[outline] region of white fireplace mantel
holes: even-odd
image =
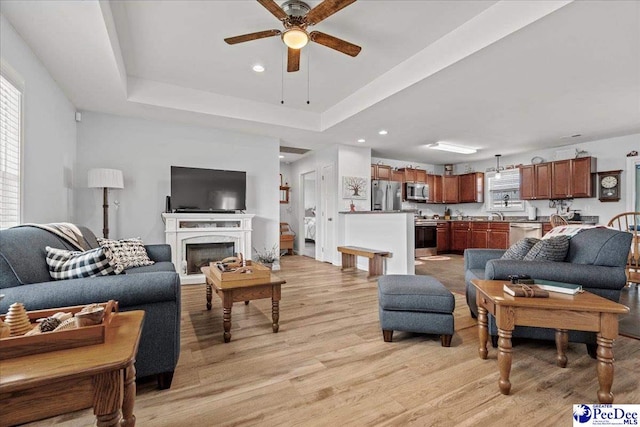
[[[234,242],[235,246],[235,252],[239,252],[247,259],[251,259],[251,248],[252,220],[255,214],[214,213],[162,213],[165,226],[166,243],[170,245],[172,261],[181,278],[181,284],[191,284],[204,283],[204,274],[186,274],[186,243],[201,243]]]

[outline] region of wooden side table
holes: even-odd
[[[112,426],[135,427],[133,411],[136,393],[134,364],[143,323],[144,311],[117,312],[106,331],[105,343],[8,359],[1,362],[0,377],[0,425],[5,426],[25,423],[82,409],[93,407],[98,426]]]

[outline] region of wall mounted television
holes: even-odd
[[[246,171],[234,171],[171,166],[171,209],[177,212],[231,212],[241,210],[246,210]]]

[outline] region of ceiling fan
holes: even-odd
[[[281,21],[285,29],[282,31],[275,29],[257,32],[233,37],[225,38],[225,42],[231,45],[244,42],[280,35],[288,50],[287,72],[294,72],[299,70],[300,60],[300,49],[310,41],[320,44],[354,57],[361,51],[361,47],[333,36],[317,31],[307,32],[307,27],[315,25],[349,5],[357,0],[325,0],[312,9],[305,2],[298,0],[287,0],[280,6],[273,0],[256,0],[265,8]]]

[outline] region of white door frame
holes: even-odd
[[[316,244],[316,252],[318,260],[335,264],[336,242],[337,213],[336,204],[336,188],[335,163],[331,163],[324,165],[321,169],[320,196],[321,212],[321,219],[320,223],[321,227],[321,234],[322,239],[319,245],[317,239]],[[318,229],[316,229],[316,237],[318,237]]]

